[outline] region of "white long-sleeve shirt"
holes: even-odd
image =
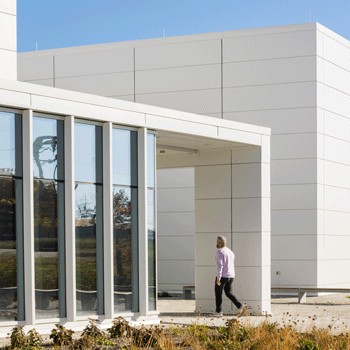
[[[233,252],[228,248],[224,247],[219,249],[218,250],[215,257],[216,258],[217,266],[217,279],[220,281],[221,277],[228,278],[235,278],[234,261],[235,256]]]

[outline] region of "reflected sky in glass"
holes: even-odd
[[[57,120],[48,118],[34,117],[33,120],[33,163],[34,177],[38,178],[53,179],[57,179]]]
[[[0,175],[15,175],[15,121],[14,114],[10,113],[0,112],[0,121],[1,125],[0,130]]]
[[[137,141],[136,132],[134,131],[113,128],[112,146],[113,148],[113,184],[123,185],[130,186],[137,186],[137,158],[136,145]],[[134,143],[132,146],[132,142]]]
[[[75,181],[87,182],[96,183],[96,148],[95,144],[96,136],[95,130],[96,126],[87,124],[79,123],[75,123]]]
[[[155,187],[155,135],[153,134],[148,134],[147,137],[147,187]]]

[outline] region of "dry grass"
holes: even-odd
[[[112,327],[108,329],[106,333],[99,331],[97,324],[92,320],[80,338],[72,341],[69,345],[58,347],[62,349],[162,349],[194,349],[198,350],[207,349],[270,350],[296,349],[301,350],[327,350],[350,349],[350,334],[341,333],[337,335],[332,334],[330,329],[320,329],[313,327],[307,332],[299,332],[294,325],[286,323],[282,325],[270,322],[268,318],[258,326],[254,326],[247,321],[242,323],[234,318],[228,320],[223,327],[214,327],[195,324],[184,326],[153,326],[149,328],[142,327],[138,328],[131,327],[127,321],[120,317],[114,320]],[[28,336],[26,342],[21,345],[21,340],[17,339],[6,349],[53,349],[52,344],[39,345],[37,340],[35,344],[30,344]],[[14,330],[12,334],[22,334]]]

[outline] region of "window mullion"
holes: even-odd
[[[25,110],[23,113],[23,201],[25,204],[23,208],[23,225],[24,247],[24,270],[25,292],[25,319],[27,324],[35,324],[35,278],[34,255],[34,212],[33,179],[33,135],[32,131],[33,121],[33,110]]]
[[[114,292],[113,269],[113,218],[112,179],[113,178],[112,171],[112,123],[108,122],[103,125],[103,197],[104,215],[103,219],[104,227],[104,284],[105,286],[104,291],[105,313],[106,319],[112,319],[114,312]]]
[[[74,116],[66,117],[64,127],[65,133],[64,137],[65,141],[65,150],[64,154],[65,160],[65,208],[66,250],[66,281],[67,321],[76,321],[76,277],[75,232],[75,187],[74,176],[75,172],[74,165]]]

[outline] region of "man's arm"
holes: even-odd
[[[219,251],[218,251],[216,256],[217,266],[217,279],[216,283],[220,286],[221,285],[220,280],[222,276],[223,266],[223,256],[221,252]]]

